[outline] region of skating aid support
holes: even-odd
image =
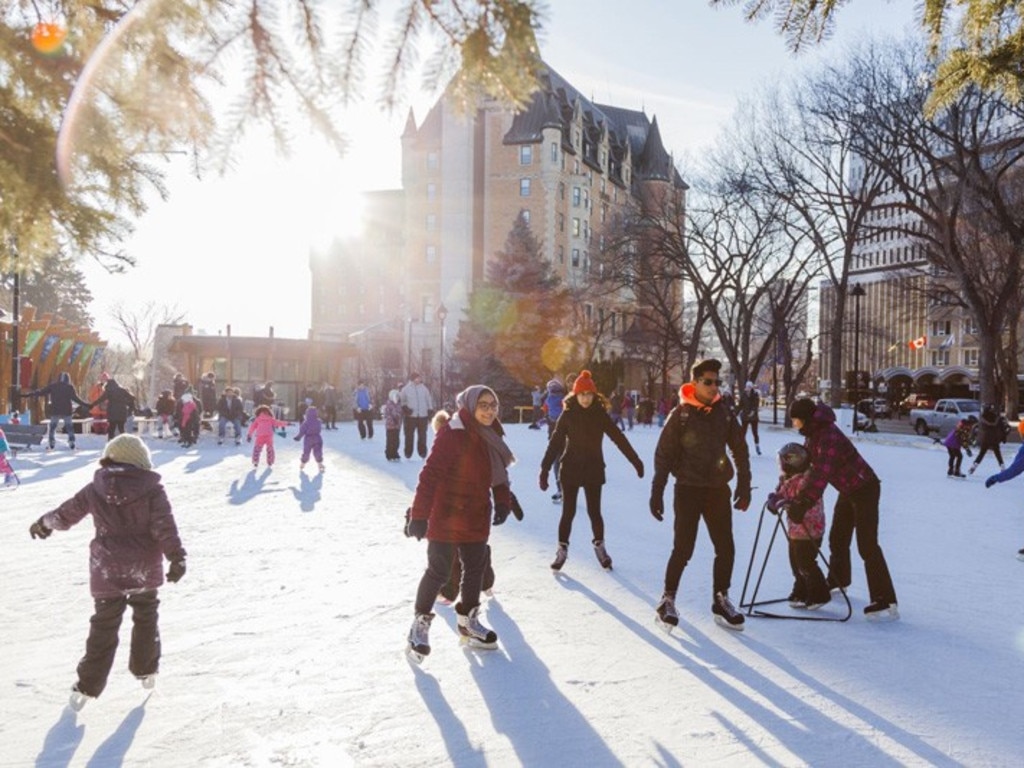
[[[824,616],[779,614],[759,609],[759,606],[774,605],[787,602],[788,598],[783,598],[757,601],[757,596],[776,537],[780,529],[788,544],[789,538],[783,519],[785,512],[775,515],[776,519],[749,602],[746,601],[746,595],[756,557],[767,506],[767,501],[762,507],[754,542],[740,600],[740,610],[746,609],[746,615],[768,618],[826,622],[846,622],[852,617],[852,605],[844,588],[839,588],[846,605],[846,616]],[[825,567],[827,572],[828,562],[818,547],[817,558]]]

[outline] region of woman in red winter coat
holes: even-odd
[[[494,499],[493,525],[502,525],[512,508],[507,469],[515,459],[503,438],[504,431],[498,418],[498,397],[489,387],[474,384],[459,394],[456,401],[459,410],[449,418],[442,412],[435,418],[442,422],[419,477],[406,531],[407,535],[428,539],[428,566],[420,581],[415,601],[415,618],[409,633],[409,653],[414,660],[420,661],[430,652],[429,633],[433,606],[441,589],[449,579],[453,559],[457,554],[462,564],[461,601],[455,605],[459,632],[464,641],[476,647],[492,649],[497,647],[497,635],[478,620],[480,593],[487,556],[487,543],[491,527],[492,491]]]
[[[91,514],[96,531],[90,546],[90,588],[95,604],[85,653],[78,666],[78,680],[73,687],[70,704],[77,711],[91,698],[99,696],[105,688],[118,643],[118,631],[127,605],[133,609],[129,670],[148,688],[153,688],[161,654],[157,591],[164,579],[162,564],[165,557],[171,564],[166,578],[175,583],[184,575],[186,554],[159,474],[153,472],[149,450],[136,435],[121,434],[108,443],[92,482],[51,512],[44,515],[29,528],[32,538],[46,539],[53,530],[67,530]]]

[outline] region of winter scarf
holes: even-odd
[[[515,463],[515,457],[503,438],[503,431],[500,426],[500,421],[496,420],[489,429],[478,424],[473,425],[484,440],[488,448],[491,467],[491,487],[509,483],[507,468]],[[472,385],[458,395],[456,399],[456,404],[461,407],[465,407],[470,415],[474,414],[479,396],[485,392],[491,394],[498,403],[497,394],[488,387],[481,385]],[[451,420],[454,428],[457,419],[462,427],[458,412]]]

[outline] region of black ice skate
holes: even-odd
[[[612,570],[612,560],[605,547],[603,541],[599,540],[593,542],[596,558],[602,567],[607,570]]]
[[[719,592],[715,594],[712,609],[716,623],[728,629],[736,631],[742,631],[744,627],[744,617],[735,609],[726,592]]]
[[[470,647],[479,649],[492,650],[497,648],[497,642],[498,638],[495,632],[482,624],[479,620],[479,606],[474,607],[466,612],[461,602],[455,605],[457,617],[458,629],[462,643]]]
[[[665,593],[656,607],[656,621],[669,635],[679,622],[679,616],[674,603],[674,595]]]
[[[867,619],[871,621],[893,621],[899,618],[898,606],[895,602],[881,601],[875,601],[864,608],[864,614]]]
[[[429,631],[431,622],[434,617],[433,613],[417,614],[409,631],[407,653],[410,659],[416,663],[421,663],[430,652],[429,637]]]

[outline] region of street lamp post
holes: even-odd
[[[443,409],[445,402],[445,369],[444,365],[445,343],[445,332],[446,334],[445,322],[449,312],[442,302],[439,306],[436,313],[440,324],[440,342],[439,373],[440,380],[439,397],[440,404]]]
[[[857,412],[860,380],[859,377],[859,354],[860,332],[860,299],[865,295],[865,291],[861,284],[855,284],[850,294],[855,299],[854,355],[853,359],[854,377],[854,401],[853,432],[857,432]]]

